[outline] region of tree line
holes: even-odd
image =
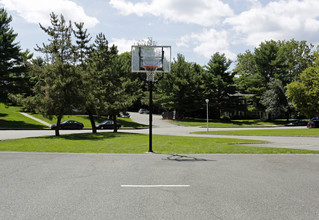
[[[108,115],[116,122],[116,115],[132,106],[143,102],[143,97],[147,95],[147,89],[140,75],[131,72],[131,56],[130,52],[119,54],[116,45],[109,45],[108,41],[102,32],[93,39],[84,27],[84,23],[73,23],[64,19],[63,15],[50,14],[51,25],[47,27],[39,26],[48,35],[48,42],[36,46],[35,50],[43,54],[41,57],[33,58],[29,51],[22,51],[19,45],[15,40],[17,35],[10,26],[12,19],[5,10],[0,9],[0,84],[1,102],[11,102],[23,105],[30,111],[40,113],[46,117],[56,117],[58,128],[64,114],[69,114],[74,109],[80,109],[86,112],[91,120],[92,132],[96,132],[95,127],[94,116]],[[264,111],[268,113],[270,119],[277,115],[285,115],[288,119],[293,115],[297,117],[303,115],[309,117],[318,115],[319,75],[319,55],[318,50],[314,50],[313,46],[305,41],[297,41],[293,39],[288,41],[264,41],[252,51],[248,50],[244,54],[239,54],[235,64],[222,53],[214,53],[206,66],[202,66],[193,62],[187,62],[183,55],[179,54],[172,61],[170,74],[165,74],[155,87],[155,104],[160,111],[176,111],[176,118],[195,117],[205,116],[205,99],[209,99],[210,117],[220,119],[227,112],[241,111],[245,112]],[[240,105],[240,99],[244,98],[252,101],[250,105]],[[59,136],[59,128],[55,133]]]

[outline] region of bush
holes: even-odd
[[[220,117],[220,121],[225,122],[230,122],[231,120],[230,116],[226,116],[224,115]]]

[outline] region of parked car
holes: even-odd
[[[99,129],[114,129],[114,121],[112,120],[105,120],[107,121],[103,121],[103,122],[96,125],[96,128]],[[121,123],[117,122],[117,128],[118,130],[121,126]]]
[[[307,126],[308,121],[302,120],[298,120],[291,122],[285,125],[288,126]]]
[[[319,117],[314,117],[316,118],[312,118],[307,124],[307,128],[319,128]]]
[[[60,129],[83,129],[84,126],[83,123],[82,123],[75,121],[71,120],[67,120],[60,123]],[[52,124],[51,127],[51,129],[56,129],[57,125],[56,124]]]
[[[149,114],[149,110],[142,108],[140,109],[139,109],[138,113],[143,114]]]

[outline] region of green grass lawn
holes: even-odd
[[[62,119],[62,121],[67,120],[74,120],[80,122],[84,124],[84,128],[86,128],[90,129],[91,128],[91,124],[88,115],[65,115]],[[134,122],[129,118],[118,118],[119,121],[122,125],[121,129],[122,128],[136,128],[134,129],[143,128],[147,128],[148,126],[149,125],[144,125]],[[51,119],[46,118],[39,114],[29,114],[31,115],[42,120],[47,122],[51,124],[56,124],[56,118]],[[100,123],[106,119],[102,117],[95,117],[95,122],[96,124]]]
[[[18,112],[21,111],[21,107],[6,106],[2,103],[0,103],[0,129],[42,129],[47,128],[46,126],[25,116],[24,116]]]
[[[319,129],[313,128],[315,129],[301,129],[295,128],[297,129],[271,129],[251,130],[239,130],[219,131],[213,131],[205,132],[207,131],[201,132],[193,132],[196,133],[207,134],[226,135],[241,135],[270,136],[301,136],[308,137],[319,136]]]
[[[123,133],[106,133],[102,133],[92,134],[91,133],[81,134],[63,135],[59,137],[53,136],[0,141],[0,151],[12,151],[35,152],[59,152],[82,153],[117,153],[140,154],[148,151],[148,135]],[[260,141],[222,138],[211,138],[187,137],[153,135],[153,150],[158,153],[167,154],[307,154],[309,153],[318,155],[319,151],[316,151],[293,149],[257,147],[252,147],[235,144],[256,143],[260,143]]]
[[[230,122],[221,122],[210,120],[209,121],[209,127],[254,127],[273,126],[283,126],[287,123],[286,119],[278,119],[280,120],[276,120],[273,122],[269,122],[258,120],[233,120]],[[197,126],[206,127],[207,123],[206,119],[191,119],[189,120],[175,120],[170,122],[172,123],[184,126]],[[295,120],[290,120],[293,121]]]
[[[2,103],[0,103],[0,129],[48,129],[48,127],[19,113],[22,109],[21,107],[11,106],[6,106]],[[87,115],[65,115],[61,121],[68,120],[73,120],[81,122],[84,124],[84,128],[91,129],[91,124]],[[149,125],[144,125],[134,122],[129,118],[118,118],[122,125],[122,128],[136,128],[134,129],[143,128],[147,128]],[[56,124],[56,118],[50,119],[46,118],[39,114],[34,114],[28,113],[37,118],[47,122],[51,124]],[[96,124],[101,122],[106,119],[102,117],[96,117],[95,120]]]

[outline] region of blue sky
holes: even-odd
[[[53,12],[64,15],[66,19],[75,22],[84,22],[86,27],[93,38],[99,33],[104,33],[111,44],[117,45],[120,52],[130,51],[132,44],[150,37],[159,45],[170,45],[172,49],[172,54],[175,58],[177,53],[183,54],[187,61],[195,62],[201,65],[206,65],[212,55],[216,52],[224,53],[229,58],[235,61],[237,54],[243,53],[248,49],[252,50],[265,40],[289,40],[293,38],[297,40],[304,40],[318,46],[319,36],[319,0],[313,0],[90,0],[0,0],[0,6],[5,8],[13,18],[11,25],[18,36],[18,40],[23,49],[28,49],[34,52],[34,47],[38,44],[47,43],[48,36],[39,28],[39,22],[45,26],[49,24],[49,14]]]

